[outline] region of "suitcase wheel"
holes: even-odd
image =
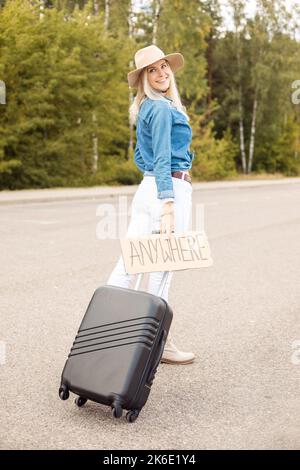
[[[121,405],[115,404],[112,408],[112,414],[114,418],[121,418],[122,416],[123,411]]]
[[[62,400],[67,400],[69,397],[69,392],[68,388],[64,385],[62,385],[59,389],[59,396],[61,399]]]
[[[131,423],[134,422],[135,422],[139,415],[139,410],[135,409],[128,411],[126,415],[126,420]]]
[[[75,404],[79,407],[80,407],[84,406],[87,401],[87,399],[83,397],[79,396],[75,399]]]

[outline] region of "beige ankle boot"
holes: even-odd
[[[167,339],[161,359],[162,364],[163,363],[174,364],[188,364],[193,362],[195,358],[195,357],[194,353],[190,352],[185,352],[181,351],[176,347],[170,334],[169,332]]]

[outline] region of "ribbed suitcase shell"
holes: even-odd
[[[169,305],[163,298],[141,291],[108,285],[104,285],[96,290],[89,304],[79,329],[62,373],[61,384],[59,395],[63,399],[67,399],[69,395],[69,390],[80,396],[82,401],[77,403],[80,407],[88,399],[103,404],[111,406],[115,417],[121,417],[123,408],[131,411],[126,416],[128,421],[134,421],[147,400],[156,371],[159,364],[168,332],[172,321],[173,313]]]

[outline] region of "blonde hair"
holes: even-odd
[[[187,114],[185,106],[183,106],[180,98],[174,74],[171,68],[169,73],[170,79],[170,85],[166,95],[164,95],[158,91],[154,90],[149,83],[147,73],[147,67],[144,67],[141,72],[139,76],[137,88],[137,93],[129,109],[129,120],[131,125],[136,125],[137,120],[141,104],[148,97],[153,100],[165,100],[165,96],[167,96],[173,100],[172,105],[179,111],[183,113],[186,117],[188,121],[190,120]]]

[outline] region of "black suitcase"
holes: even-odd
[[[130,289],[108,285],[100,286],[94,293],[88,307],[79,329],[62,373],[59,395],[62,400],[69,399],[69,391],[78,395],[75,402],[79,407],[84,405],[88,400],[111,406],[114,418],[121,418],[123,409],[129,410],[126,415],[127,422],[135,421],[148,398],[153,380],[162,355],[165,343],[173,317],[173,313],[167,302],[160,296],[170,273],[165,271],[157,296],[138,289],[143,274],[138,275],[136,284],[134,289]]]

